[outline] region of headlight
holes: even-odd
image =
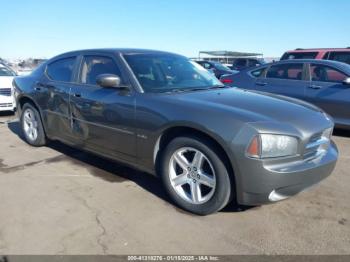
[[[254,137],[247,149],[247,155],[254,158],[271,158],[291,156],[297,155],[298,149],[298,142],[297,138],[291,136],[268,134],[261,134]]]

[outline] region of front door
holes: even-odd
[[[71,87],[70,100],[72,123],[72,132],[79,139],[83,146],[96,150],[104,154],[108,154],[126,161],[131,160],[135,157],[136,148],[136,140],[134,123],[135,111],[135,97],[131,88],[127,90],[123,90],[98,86],[96,82],[97,77],[102,74],[112,74],[120,76],[123,84],[127,85],[126,78],[122,73],[118,65],[118,61],[113,57],[101,55],[87,55],[82,58],[78,80],[79,83]]]

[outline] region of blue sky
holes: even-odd
[[[106,47],[133,47],[159,49],[175,52],[189,56],[196,56],[199,50],[223,50],[261,52],[266,56],[279,56],[286,50],[301,47],[341,47],[350,46],[349,0],[298,0],[290,1],[274,0],[164,0],[65,0],[54,1],[39,0],[0,0],[0,57],[10,58],[25,57],[50,57],[69,50]]]

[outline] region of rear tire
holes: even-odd
[[[39,112],[38,111],[32,104],[28,103],[26,103],[23,107],[20,119],[21,127],[22,132],[27,143],[33,146],[37,147],[46,145],[47,139],[46,141],[46,136],[44,130]]]
[[[229,173],[218,152],[210,141],[196,137],[178,137],[171,141],[164,151],[160,170],[163,183],[168,194],[175,203],[182,208],[192,213],[200,215],[206,215],[214,213],[225,207],[231,199],[232,192],[231,179]]]

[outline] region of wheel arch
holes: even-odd
[[[197,128],[185,126],[174,126],[168,128],[162,132],[158,138],[154,148],[154,163],[156,170],[157,175],[160,167],[161,157],[162,153],[166,147],[169,143],[171,141],[177,137],[185,136],[188,137],[196,137],[208,141],[215,151],[217,151],[224,163],[227,169],[232,180],[232,187],[234,187],[236,193],[236,180],[235,176],[234,167],[230,160],[227,152],[222,144],[218,142],[218,139],[211,135]]]
[[[40,108],[36,102],[35,101],[35,100],[28,96],[24,95],[17,99],[17,106],[18,116],[19,118],[22,112],[23,106],[27,103],[28,103],[35,107],[39,113],[40,119],[42,123],[44,129],[45,135],[47,135],[46,128],[46,126],[43,120],[42,112],[41,112]]]
[[[20,110],[22,111],[23,107],[25,103],[29,103],[33,105],[39,112],[40,114],[40,110],[37,104],[34,100],[34,99],[31,98],[27,96],[21,96],[18,100],[18,105]]]

